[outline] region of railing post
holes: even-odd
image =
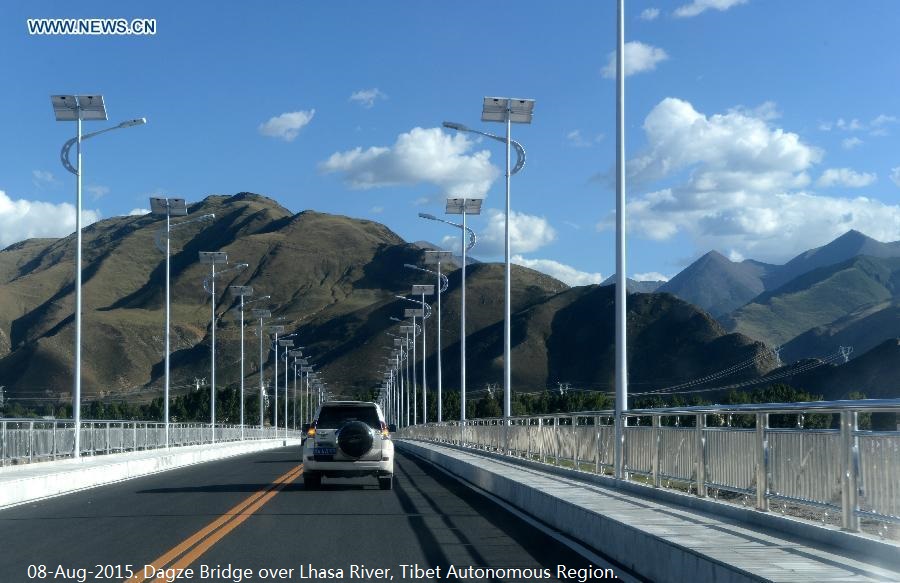
[[[707,496],[707,490],[705,482],[706,466],[706,458],[704,430],[706,426],[706,413],[698,413],[696,416],[695,426],[696,442],[696,488],[698,496],[703,497]]]
[[[555,446],[554,449],[554,453],[555,465],[559,466],[559,452],[560,448],[559,435],[559,417],[555,415],[554,420],[554,442]]]
[[[106,421],[106,433],[105,431],[106,438],[106,445],[105,449],[107,454],[109,454],[111,449],[111,442],[110,438],[111,426],[111,422]]]
[[[4,467],[6,465],[6,461],[8,448],[7,439],[8,439],[7,428],[7,421],[0,421],[0,467]]]
[[[575,470],[579,469],[578,459],[578,444],[577,421],[578,417],[574,415],[571,418],[572,427],[573,445],[573,464]]]
[[[768,511],[769,507],[767,495],[768,491],[768,475],[769,455],[767,433],[769,418],[769,413],[756,413],[756,447],[757,451],[756,478],[756,509],[762,511]]]
[[[652,450],[651,457],[651,469],[653,482],[653,486],[658,489],[661,485],[661,480],[659,472],[660,460],[660,448],[661,436],[660,421],[661,419],[659,415],[652,415],[652,425],[651,446]]]
[[[856,433],[858,422],[858,415],[856,411],[842,411],[840,431],[841,439],[842,487],[842,529],[855,532],[859,532],[858,499],[859,480],[858,469],[858,458],[859,454]]]
[[[34,422],[30,420],[29,425],[29,463],[33,462],[34,446]]]
[[[545,442],[545,433],[544,429],[546,424],[545,423],[545,418],[539,418],[539,433],[540,437],[539,450],[540,460],[542,463],[546,463]]]
[[[595,416],[594,421],[596,444],[595,453],[596,451],[595,464],[595,474],[601,474],[601,464],[602,450],[601,452],[602,443],[600,425],[601,416]]]
[[[52,436],[51,457],[52,460],[55,460],[57,456],[57,422],[55,419],[53,422]]]

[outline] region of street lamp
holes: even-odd
[[[465,198],[448,198],[445,213],[450,214],[461,214],[464,221],[460,224],[436,217],[430,214],[420,213],[419,217],[444,223],[461,229],[461,255],[462,259],[461,272],[460,355],[460,423],[461,431],[466,418],[466,288],[467,252],[475,246],[477,239],[475,232],[467,226],[467,216],[471,214],[480,215],[483,199],[477,198],[473,199]],[[467,245],[464,234],[469,234],[469,240]]]
[[[404,312],[405,317],[413,318],[413,324],[415,327],[415,318],[420,317],[422,324],[421,328],[423,351],[422,373],[423,395],[423,423],[427,423],[426,394],[426,335],[425,320],[431,316],[432,311],[431,306],[424,301],[424,293],[422,301],[409,299],[404,296],[394,296],[400,299],[420,305],[422,309],[405,309]],[[414,422],[417,421],[415,412],[417,408],[415,388],[414,384]],[[420,293],[415,289],[419,286],[413,286],[413,293]],[[415,342],[414,344],[414,359],[415,357]],[[427,286],[432,288],[431,293],[433,293],[433,286]]]
[[[56,121],[76,121],[76,137],[66,141],[62,147],[60,156],[63,166],[76,177],[76,230],[75,287],[75,362],[73,386],[73,412],[75,429],[73,458],[80,458],[81,350],[82,322],[82,179],[82,141],[113,130],[141,125],[147,122],[144,117],[125,121],[116,126],[82,135],[82,121],[107,121],[107,113],[103,97],[99,95],[50,95]],[[72,145],[76,145],[76,166],[69,161],[69,153]]]
[[[216,388],[215,352],[216,346],[215,338],[216,324],[216,293],[215,282],[216,278],[229,272],[245,269],[249,264],[240,263],[217,273],[216,265],[228,264],[227,253],[223,252],[199,252],[200,263],[211,265],[211,274],[203,280],[203,286],[206,291],[211,294],[211,399],[210,404],[212,443],[215,443],[215,410]]]
[[[293,357],[294,384],[293,389],[293,429],[296,430],[297,416],[297,382],[298,372],[297,365],[303,354],[302,349],[304,347],[298,347],[293,350],[289,351],[289,356]],[[302,404],[301,406],[301,416],[302,414]]]
[[[628,419],[623,415],[628,409],[627,326],[626,316],[627,300],[625,221],[626,204],[625,145],[625,94],[624,81],[625,77],[624,32],[624,0],[618,0],[617,4],[616,99],[616,124],[617,138],[616,161],[616,310],[616,370],[615,431],[614,470],[616,479],[622,479],[626,477],[624,469],[624,430]]]
[[[449,281],[446,275],[441,273],[441,262],[450,260],[452,253],[448,251],[442,251],[428,250],[425,255],[426,263],[437,265],[437,271],[423,268],[410,264],[404,264],[404,267],[415,270],[431,274],[437,276],[437,421],[442,423],[442,358],[441,353],[442,349],[441,336],[441,296],[449,288]]]
[[[289,376],[288,365],[288,348],[293,348],[294,344],[293,340],[286,339],[298,335],[294,332],[293,334],[283,337],[284,338],[277,343],[284,348],[284,390],[285,394],[284,401],[284,411],[285,437],[287,437],[288,421],[288,380]],[[275,382],[276,400],[276,439],[277,437],[277,374],[276,376]],[[276,347],[276,364],[277,362],[277,345]]]
[[[263,351],[264,341],[264,332],[263,328],[265,319],[271,319],[271,311],[267,309],[252,309],[252,315],[259,320],[259,327],[258,331],[259,345],[259,400],[260,430],[262,431],[264,427],[264,398],[265,394],[264,381],[264,355]],[[284,317],[279,317],[278,319],[284,319]]]
[[[253,288],[250,286],[231,286],[230,289],[233,295],[239,296],[240,300],[239,310],[240,312],[240,414],[241,439],[244,440],[244,427],[245,423],[244,414],[244,387],[245,383],[244,352],[245,348],[244,341],[244,308],[250,304],[270,299],[270,294],[245,303],[244,298],[253,295]]]
[[[216,219],[213,213],[172,224],[171,216],[186,216],[188,212],[185,200],[180,198],[150,197],[151,214],[166,217],[166,225],[157,230],[154,237],[155,246],[166,255],[165,311],[164,382],[164,406],[165,446],[169,448],[170,418],[169,411],[170,389],[170,325],[171,321],[170,310],[170,243],[171,231],[175,228],[197,222]],[[161,243],[164,237],[166,244]]]
[[[509,422],[511,403],[511,259],[509,222],[510,218],[510,177],[525,166],[525,151],[521,145],[510,138],[512,123],[531,124],[535,101],[531,99],[484,97],[481,121],[494,122],[503,122],[507,125],[505,139],[495,135],[467,128],[461,124],[444,122],[444,127],[478,134],[506,143],[506,175],[505,236],[504,345],[504,427],[508,426]],[[516,165],[511,168],[511,148],[514,144],[518,158]],[[508,429],[505,429],[506,445],[508,450]]]

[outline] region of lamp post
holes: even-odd
[[[428,306],[425,314],[422,318],[422,342],[423,350],[422,375],[423,397],[423,424],[427,424],[427,358],[426,335],[426,326],[425,321],[431,314],[431,307],[425,302],[425,295],[433,295],[435,292],[435,286],[430,284],[424,285],[412,285],[411,295],[421,294],[422,298],[421,303],[422,307]]]
[[[278,335],[284,331],[285,327],[282,325],[268,326],[268,328],[270,333],[274,334],[274,340],[273,344],[275,350],[273,384],[273,395],[274,399],[273,410],[273,417],[274,437],[277,438],[278,403]]]
[[[531,124],[535,100],[529,99],[484,97],[481,121],[494,122],[502,122],[506,124],[506,132],[505,139],[495,135],[467,128],[459,124],[444,122],[443,126],[460,131],[473,132],[506,143],[506,175],[505,236],[504,339],[504,427],[508,427],[511,407],[511,261],[509,220],[510,222],[510,177],[524,167],[525,159],[525,151],[521,145],[511,139],[511,123]],[[515,167],[511,167],[511,148],[514,144],[517,151],[518,159]],[[508,450],[508,429],[504,429],[506,444]]]
[[[423,411],[425,411],[424,407],[426,386],[425,385],[425,376],[426,372],[425,367],[426,350],[425,333],[425,321],[431,314],[431,309],[430,305],[423,301],[414,300],[401,296],[394,296],[400,299],[420,305],[422,309],[405,309],[404,312],[405,317],[412,318],[414,328],[416,326],[414,318],[418,317],[422,320],[421,332],[423,339],[423,359],[422,368],[423,390]],[[415,381],[414,379],[413,405],[414,415],[414,424],[417,424],[417,399]],[[414,361],[416,352],[415,341],[413,342],[414,352]],[[423,418],[423,423],[427,423],[427,414]]]
[[[244,354],[245,350],[244,339],[244,308],[248,305],[261,301],[270,299],[271,295],[262,296],[249,302],[244,301],[244,296],[252,296],[254,289],[250,286],[230,286],[231,293],[240,297],[240,303],[239,307],[240,315],[240,361],[241,365],[240,372],[240,416],[241,440],[244,440],[244,431],[245,421],[244,410],[245,406],[244,399],[245,371],[245,359]]]
[[[252,315],[259,320],[259,327],[258,331],[259,343],[259,399],[260,431],[264,426],[264,396],[265,392],[264,385],[264,355],[263,351],[264,341],[264,321],[271,317],[271,311],[267,309],[252,309]]]
[[[462,259],[461,272],[460,354],[460,423],[461,431],[466,418],[466,287],[465,283],[467,264],[467,252],[475,246],[477,239],[475,232],[467,226],[466,221],[468,214],[480,215],[483,199],[455,198],[447,198],[446,214],[461,214],[463,220],[462,225],[424,213],[420,213],[419,217],[444,223],[461,229],[461,255]],[[465,238],[466,232],[469,236],[467,244]]]
[[[284,348],[284,391],[285,395],[284,400],[284,412],[285,436],[287,436],[288,420],[288,379],[289,375],[288,366],[288,348],[293,348],[293,340],[286,339],[290,337],[296,336],[296,332],[279,341],[278,344]],[[276,404],[277,402],[277,374],[276,376],[275,386],[276,390]],[[277,437],[277,422],[276,424],[276,439]],[[276,349],[276,361],[277,359],[277,347]]]
[[[75,288],[75,336],[74,349],[75,355],[73,389],[73,412],[75,429],[73,458],[80,458],[81,350],[82,324],[82,179],[83,175],[82,158],[82,141],[113,130],[141,125],[147,122],[144,117],[123,122],[116,126],[82,135],[82,121],[107,121],[107,113],[103,97],[99,95],[50,95],[56,121],[76,121],[76,137],[66,141],[61,150],[61,162],[66,169],[76,176],[76,229]],[[72,145],[76,145],[76,165],[73,166],[68,157]]]
[[[625,198],[625,94],[624,81],[625,75],[624,34],[624,0],[617,0],[617,25],[616,124],[617,138],[616,161],[616,310],[616,370],[615,431],[615,479],[624,479],[624,431],[627,421],[624,414],[628,409],[627,326],[626,316],[627,304],[625,220],[626,205]]]
[[[170,289],[170,244],[171,232],[174,228],[197,222],[216,219],[213,213],[172,224],[171,216],[186,216],[188,212],[185,200],[180,198],[150,197],[151,214],[166,217],[166,225],[156,231],[154,238],[155,245],[161,252],[165,253],[165,329],[164,352],[164,403],[163,420],[165,427],[165,447],[169,448],[170,421],[169,404],[170,398],[170,330],[171,326],[170,303],[171,294]],[[161,242],[164,237],[165,243]]]
[[[453,254],[448,251],[427,250],[425,257],[426,263],[437,265],[437,271],[423,268],[410,264],[404,264],[404,267],[415,270],[431,274],[437,276],[437,421],[442,423],[442,345],[441,338],[442,334],[441,319],[441,296],[449,288],[449,281],[446,275],[441,273],[441,265],[442,261],[449,261]]]
[[[223,252],[199,252],[199,259],[201,264],[208,264],[211,268],[210,276],[204,278],[203,286],[206,291],[211,294],[211,399],[210,404],[211,434],[211,442],[215,443],[216,380],[215,357],[216,342],[215,338],[216,324],[216,293],[215,282],[216,278],[229,272],[241,270],[249,266],[245,263],[240,263],[217,273],[215,265],[223,265],[228,263],[227,254]]]
[[[294,350],[289,351],[289,356],[293,357],[293,367],[294,377],[293,381],[292,418],[292,428],[296,431],[297,415],[297,390],[298,368],[298,362],[302,355],[302,347],[295,347]]]
[[[410,385],[409,387],[410,372],[409,368],[411,359],[409,357],[410,333],[413,333],[413,376],[412,374],[413,384],[415,384],[415,371],[414,367],[415,349],[415,325],[399,325],[400,332],[405,335],[404,345],[406,353],[406,358],[405,375],[406,379],[405,386],[405,426],[410,426]],[[391,316],[391,320],[402,324],[404,320]]]

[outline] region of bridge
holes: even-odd
[[[161,447],[160,424],[83,421],[81,458],[70,459],[75,429],[69,422],[0,419],[0,542],[0,581],[123,581],[480,580],[591,580],[615,577],[627,581],[900,581],[900,489],[900,430],[873,427],[873,417],[900,413],[900,401],[855,401],[631,410],[624,436],[626,479],[612,478],[614,439],[611,411],[490,419],[404,427],[398,434],[394,490],[382,492],[366,479],[327,480],[320,492],[303,490],[299,432],[282,429],[175,425],[169,447]]]

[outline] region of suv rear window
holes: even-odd
[[[328,429],[335,429],[339,428],[346,423],[352,421],[361,421],[376,429],[380,429],[380,422],[376,408],[370,405],[326,407],[321,410],[317,423],[317,428]]]

